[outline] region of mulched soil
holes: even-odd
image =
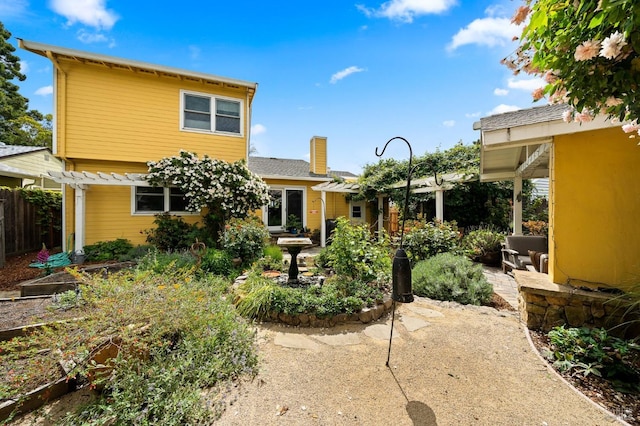
[[[42,270],[38,268],[32,268],[28,265],[36,261],[38,251],[34,251],[23,254],[7,257],[3,268],[0,268],[0,290],[5,291],[17,290],[17,285],[21,282],[37,278],[43,274]]]
[[[570,372],[562,372],[558,371],[559,374],[581,392],[595,402],[631,425],[640,425],[640,393],[622,393],[614,389],[611,383],[590,373],[586,378],[579,375],[574,375]],[[544,353],[551,350],[551,345],[548,336],[543,333],[530,330],[531,339],[534,345],[540,354]],[[638,359],[638,367],[640,370],[640,359]]]

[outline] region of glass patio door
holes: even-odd
[[[266,211],[266,222],[270,231],[286,230],[287,217],[294,214],[304,225],[304,208],[303,204],[304,194],[304,189],[284,188],[271,188],[269,191],[270,201]]]

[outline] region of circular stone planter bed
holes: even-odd
[[[373,307],[364,308],[359,312],[350,314],[342,313],[333,316],[325,317],[319,317],[313,314],[305,313],[291,315],[279,312],[269,312],[267,316],[261,321],[280,323],[293,326],[326,328],[347,323],[359,323],[366,324],[379,319],[391,310],[393,301],[389,296],[384,296],[383,300]],[[284,285],[287,275],[274,271],[266,271],[263,275],[273,279]],[[324,282],[325,276],[307,277],[306,278],[304,273],[299,277],[303,281],[315,278],[319,283]],[[247,275],[241,275],[235,279],[234,286],[236,288],[247,279]]]

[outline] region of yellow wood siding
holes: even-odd
[[[202,155],[207,154],[230,162],[246,158],[250,103],[247,98],[247,89],[232,90],[215,85],[108,68],[104,66],[64,61],[59,62],[65,74],[58,73],[56,80],[59,97],[65,100],[58,102],[57,138],[58,155],[67,158],[99,159],[110,161],[146,162],[177,154],[180,149],[192,151]],[[181,103],[181,90],[228,97],[241,101],[244,108],[242,112],[243,136],[233,136],[185,131],[180,131]]]
[[[322,175],[326,175],[328,171],[327,168],[327,138],[314,136],[311,140],[310,145],[310,164],[311,172]]]
[[[134,244],[144,244],[146,236],[142,231],[154,228],[153,220],[156,218],[152,215],[132,215],[131,211],[132,199],[132,191],[130,186],[92,185],[86,192],[86,207],[85,244],[92,244],[98,241],[113,240],[117,238],[126,238]],[[120,173],[143,173],[147,171],[146,166],[133,163],[82,161],[75,164],[77,170],[93,172],[106,171]],[[74,231],[74,208],[66,208],[67,236]],[[73,206],[74,198],[74,190],[67,187],[66,194],[67,206]],[[183,215],[182,217],[189,223],[194,223],[200,221],[200,215]]]
[[[640,185],[635,184],[640,180],[640,149],[634,139],[629,139],[618,127],[604,130],[554,137],[550,186],[550,256],[553,261],[549,266],[551,280],[556,283],[570,283],[574,285],[606,285],[622,288],[637,282],[640,271],[640,228],[637,224],[637,219],[640,215]]]

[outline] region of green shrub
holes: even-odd
[[[283,254],[281,248],[276,245],[267,245],[264,249],[263,253],[265,257],[269,257],[275,261],[278,262],[282,262],[283,258]]]
[[[269,241],[270,235],[268,230],[258,218],[252,216],[245,219],[231,219],[225,227],[225,231],[219,240],[222,248],[231,254],[232,257],[238,257],[242,259],[243,266],[250,265],[256,260],[261,257],[265,247]]]
[[[501,252],[501,244],[505,241],[505,236],[503,233],[491,228],[481,228],[479,229],[473,230],[464,236],[462,244],[465,251],[471,257],[483,256],[489,253]]]
[[[196,225],[188,224],[181,216],[173,216],[166,212],[155,215],[154,223],[156,228],[142,231],[146,236],[146,241],[163,251],[178,250],[189,249],[201,232]]]
[[[84,246],[85,258],[88,261],[98,261],[119,260],[122,256],[126,256],[133,248],[133,246],[127,239],[118,239],[111,241],[105,241],[97,242],[93,244]]]
[[[314,258],[314,264],[319,268],[328,268],[329,266],[329,248],[327,247],[323,247]]]
[[[416,295],[427,297],[438,300],[453,301],[464,304],[483,305],[490,301],[493,291],[492,286],[485,277],[481,266],[473,263],[466,257],[449,253],[442,253],[417,263],[412,272],[413,291]]]
[[[234,268],[231,256],[226,251],[217,249],[211,249],[211,248],[206,251],[201,260],[200,266],[203,271],[222,276],[230,277]]]
[[[194,271],[196,268],[196,259],[190,252],[185,250],[170,252],[164,252],[156,250],[151,250],[148,254],[141,258],[138,263],[138,269],[143,270],[152,271],[156,273],[161,274],[175,270],[190,270]]]
[[[631,341],[625,340],[609,335],[605,329],[599,328],[590,329],[585,327],[579,328],[567,328],[560,326],[551,330],[548,334],[552,347],[552,352],[545,355],[553,362],[555,367],[562,371],[572,371],[585,377],[591,374],[616,381],[616,386],[619,390],[636,392],[640,391],[640,371],[634,361],[640,354],[640,345]]]
[[[118,260],[123,261],[136,261],[146,256],[147,254],[156,248],[152,245],[138,245],[129,250],[126,254],[119,256]]]
[[[332,241],[328,248],[328,263],[338,275],[343,275],[352,279],[367,282],[372,281],[389,282],[391,273],[391,256],[389,246],[389,241],[383,233],[381,241],[373,238],[366,224],[358,225],[351,224],[348,219],[341,217],[336,220],[336,227],[333,233]]]
[[[435,222],[413,221],[405,232],[404,237],[403,246],[413,266],[420,261],[428,258],[440,253],[449,253],[461,254],[460,243],[460,237],[456,222]]]

